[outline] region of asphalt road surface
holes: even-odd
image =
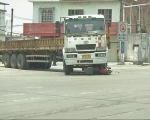
[[[74,74],[67,76],[64,75],[61,64],[59,62],[58,66],[54,67],[50,70],[20,70],[16,69],[4,68],[2,64],[0,64],[0,119],[38,119],[78,119],[150,119],[150,65],[145,66],[129,65],[121,66],[113,64],[109,66],[112,66],[113,71],[112,75],[93,75],[91,76],[82,74],[81,72],[77,71]]]

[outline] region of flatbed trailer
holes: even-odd
[[[38,68],[49,69],[51,66],[52,61],[52,57],[54,54],[56,52],[61,54],[63,49],[64,43],[63,37],[55,38],[45,38],[29,40],[24,40],[2,41],[0,43],[0,52],[2,55],[2,62],[6,68],[11,68],[9,67],[22,69],[27,69],[30,67],[34,67]]]

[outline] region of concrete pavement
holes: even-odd
[[[62,70],[61,63],[58,63],[58,66],[52,66],[52,70],[22,70],[5,68],[0,64],[0,119],[4,119],[8,118],[13,119],[146,119],[150,118],[150,86],[150,76],[149,72],[150,70],[150,66],[128,65],[122,65],[110,64],[113,70],[113,74],[108,76],[102,75],[96,75],[92,76],[84,75],[78,71],[73,74],[69,76],[65,76]]]

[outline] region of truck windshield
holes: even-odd
[[[92,18],[88,19],[72,19],[66,20],[65,31],[66,36],[67,34],[70,35],[70,34],[73,35],[77,34],[81,35],[83,34],[96,35],[100,34],[101,35],[105,34],[105,26],[104,19],[102,18]]]

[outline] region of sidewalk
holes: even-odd
[[[134,63],[132,62],[126,62],[122,63],[118,62],[108,62],[108,66],[128,66],[132,65],[135,66],[145,66],[150,65],[150,63],[143,63],[143,65],[132,64]]]

